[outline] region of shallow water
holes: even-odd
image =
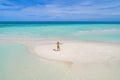
[[[41,59],[38,57],[32,54],[31,54],[28,52],[26,47],[20,44],[0,44],[0,80],[63,80],[65,79],[70,80],[72,79],[71,76],[67,76],[71,74],[69,71],[68,67],[65,63],[53,61],[50,61]]]
[[[119,77],[120,73],[120,63],[119,62],[117,63],[99,63],[101,64],[97,63],[88,63],[78,64],[78,63],[73,65],[73,69],[72,67],[74,74],[76,74],[77,79],[80,80],[120,80],[120,75]]]

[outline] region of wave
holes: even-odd
[[[120,30],[118,29],[113,29],[107,30],[109,29],[106,29],[102,30],[81,30],[75,33],[75,35],[86,34],[112,34],[110,33],[116,34],[120,34]]]

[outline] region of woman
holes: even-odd
[[[57,49],[52,49],[55,51],[60,51],[60,45],[61,43],[59,41],[55,44],[57,44],[57,47],[56,45]]]

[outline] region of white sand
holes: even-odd
[[[101,43],[85,42],[68,41],[63,41],[62,43],[64,43],[59,47],[61,47],[61,51],[55,51],[52,49],[56,49],[56,44],[55,44],[56,42],[49,43],[45,44],[47,43],[42,43],[45,45],[39,45],[35,46],[33,50],[34,50],[35,53],[41,57],[48,59],[58,60],[62,61],[66,61],[76,63],[76,62],[78,63],[95,62],[99,63],[103,62],[107,62],[120,61],[120,46],[116,44]]]
[[[60,52],[54,51],[52,50],[56,48],[55,42],[50,43],[45,42],[45,43],[43,42],[44,45],[39,45],[41,44],[36,45],[33,49],[35,53],[41,57],[48,59],[63,61],[72,62],[73,64],[72,63],[68,72],[67,70],[67,75],[71,76],[71,78],[69,79],[62,79],[65,80],[120,80],[120,50],[120,46],[119,44],[103,43],[89,42],[85,42],[67,41],[62,41],[61,50]]]

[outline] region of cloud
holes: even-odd
[[[0,0],[0,11],[4,11],[4,10],[8,11],[13,10],[17,10],[23,7],[19,5],[18,5],[13,2],[11,2],[7,0]]]
[[[120,6],[118,2],[112,2],[102,3],[98,4],[94,2],[96,1],[90,0],[85,0],[87,1],[79,0],[81,1],[77,0],[75,0],[77,1],[73,3],[75,4],[69,5],[74,1],[69,2],[69,3],[67,6],[66,3],[68,1],[63,0],[61,1],[57,0],[59,1],[52,1],[52,3],[48,2],[43,2],[44,4],[39,3],[41,4],[39,4],[26,6],[22,5],[24,4],[18,5],[15,3],[11,3],[6,1],[6,4],[0,3],[0,15],[2,15],[2,17],[6,19],[7,17],[10,18],[12,17],[14,20],[81,20],[102,19],[108,18],[108,21],[110,17],[112,19],[116,18],[114,19],[119,19],[120,15],[120,11],[119,8]],[[34,4],[36,3],[35,1]],[[37,2],[39,2],[38,0]],[[32,4],[31,2],[30,4]]]

